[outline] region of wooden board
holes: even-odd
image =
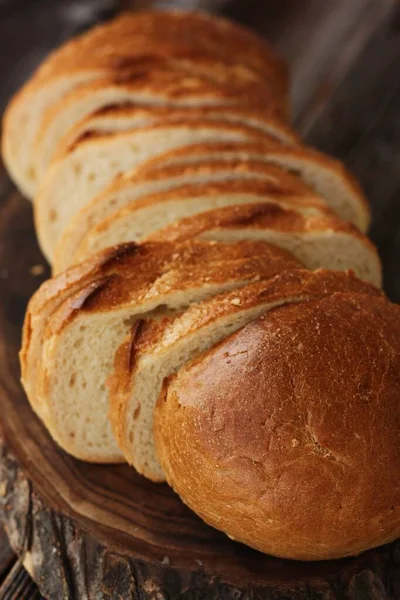
[[[0,400],[2,428],[0,471],[0,508],[11,544],[39,585],[42,593],[48,599],[181,599],[302,600],[395,600],[400,599],[400,543],[369,552],[357,558],[321,563],[298,563],[271,558],[234,543],[205,525],[187,509],[165,485],[152,485],[127,467],[84,464],[69,457],[56,447],[30,409],[19,384],[18,352],[21,326],[28,298],[48,274],[35,240],[30,205],[20,197],[0,169]],[[368,43],[358,35],[358,53],[363,46],[364,51],[346,77],[342,76],[328,96],[321,93],[340,71],[338,67],[323,72],[311,69],[312,56],[305,46],[307,35],[305,12],[311,13],[315,28],[316,18],[325,24],[327,15],[325,2],[305,2],[303,14],[289,13],[285,22],[281,13],[292,3],[286,0],[275,11],[275,22],[270,8],[253,12],[252,23],[257,22],[261,29],[275,34],[277,43],[295,67],[304,71],[295,81],[297,121],[310,140],[322,148],[344,158],[360,177],[372,201],[375,223],[372,232],[384,258],[386,287],[393,299],[400,299],[400,217],[396,192],[400,191],[398,156],[400,137],[397,116],[400,96],[396,75],[399,71],[399,40],[394,19],[377,30]],[[39,596],[18,562],[10,571],[10,552],[4,545],[4,568],[9,574],[0,590],[0,600],[33,598]],[[303,23],[299,43],[303,52],[297,56],[291,34],[299,20]],[[236,1],[230,11],[245,21],[249,19]],[[370,1],[361,0],[357,3],[359,16]],[[375,73],[374,78],[365,76],[365,65]],[[363,31],[371,21],[368,13]],[[350,33],[348,22],[343,32]]]
[[[382,590],[399,548],[395,545],[367,553],[359,558],[319,563],[299,563],[275,559],[241,546],[201,522],[166,485],[151,484],[125,465],[109,466],[88,464],[74,460],[57,447],[30,408],[20,387],[17,356],[20,340],[20,331],[27,300],[48,272],[40,273],[43,262],[35,240],[30,204],[14,192],[1,207],[0,220],[2,294],[0,306],[0,375],[3,439],[0,466],[0,491],[7,530],[11,543],[47,598],[207,598],[241,599],[266,598],[318,598],[326,600],[337,598],[363,598],[358,591],[371,586]]]

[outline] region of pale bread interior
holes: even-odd
[[[15,100],[6,113],[6,135],[2,135],[2,155],[6,166],[14,181],[25,197],[33,198],[37,190],[37,179],[36,172],[33,162],[34,144],[45,110],[60,99],[73,88],[88,82],[98,77],[97,73],[83,72],[77,72],[66,77],[60,76],[53,79],[45,85],[24,91],[27,96],[23,102]]]
[[[54,250],[53,271],[58,272],[70,264],[71,260],[80,244],[87,233],[98,224],[117,212],[125,206],[130,205],[136,200],[145,196],[174,189],[186,184],[202,184],[215,182],[249,180],[250,182],[259,180],[270,181],[279,184],[281,189],[287,193],[312,195],[312,189],[302,182],[300,178],[293,176],[279,168],[261,161],[254,161],[243,163],[239,161],[224,161],[188,166],[182,168],[168,167],[159,170],[155,173],[131,174],[120,177],[74,215],[65,229]]]
[[[255,279],[270,277],[286,265],[295,268],[298,264],[287,255],[277,254],[266,245],[256,245],[236,246],[235,257],[229,257],[229,248],[216,248],[217,254],[211,250],[215,247],[213,243],[193,242],[195,253],[187,264],[172,258],[171,266],[159,274],[143,289],[137,286],[132,288],[133,295],[127,304],[119,305],[118,301],[111,300],[107,308],[98,309],[93,312],[75,311],[83,291],[69,295],[50,315],[42,333],[41,370],[35,389],[36,401],[41,407],[38,412],[56,441],[70,453],[79,458],[97,462],[113,462],[123,459],[112,435],[108,419],[108,393],[106,382],[111,373],[115,351],[138,317],[160,318],[174,311],[181,311],[194,303],[227,290],[236,289]],[[196,244],[210,247],[209,261],[220,252],[227,252],[227,258],[207,265],[207,254],[196,254]],[[186,261],[184,246],[181,260]],[[72,312],[74,317],[65,319]],[[176,247],[177,257],[181,251]],[[84,286],[90,289],[90,283]]]
[[[67,133],[69,129],[81,120],[105,106],[125,103],[154,106],[185,106],[192,107],[208,105],[220,105],[229,106],[237,103],[233,95],[229,97],[220,96],[215,92],[207,91],[207,85],[205,93],[200,89],[197,96],[190,89],[187,96],[183,91],[180,97],[169,96],[167,87],[164,93],[159,83],[154,90],[143,88],[139,85],[115,84],[105,81],[82,86],[65,97],[59,103],[49,108],[49,114],[45,116],[44,129],[39,131],[40,135],[35,161],[36,169],[35,175],[39,182],[56,151],[58,144]],[[177,79],[175,88],[181,84],[182,80]]]
[[[151,157],[176,147],[181,147],[194,142],[235,141],[254,138],[254,131],[245,127],[237,127],[214,123],[191,123],[187,125],[178,125],[150,128],[117,135],[93,139],[79,144],[75,150],[53,164],[48,170],[35,201],[35,219],[40,245],[50,263],[53,257],[54,248],[66,226],[77,211],[84,206],[101,191],[119,174],[131,169]]]
[[[179,149],[159,157],[153,162],[144,166],[148,169],[157,169],[166,165],[184,165],[215,160],[245,160],[250,158],[271,163],[298,175],[315,190],[317,194],[324,198],[338,216],[354,224],[363,232],[367,230],[369,223],[369,211],[363,195],[359,187],[340,162],[309,148],[278,145],[274,148],[265,148],[244,142],[232,144],[194,145],[190,148]]]
[[[299,197],[277,197],[272,194],[241,193],[217,192],[204,195],[191,196],[184,198],[175,198],[172,190],[169,200],[150,202],[143,206],[138,202],[134,206],[123,209],[111,217],[100,223],[85,236],[73,255],[68,258],[74,262],[80,262],[95,252],[125,241],[142,241],[157,231],[183,218],[217,208],[268,201],[289,208],[295,207],[305,214],[321,214],[322,212],[311,200],[308,207],[306,197],[301,204]]]
[[[215,106],[187,107],[183,108],[174,106],[163,107],[157,106],[147,107],[129,106],[117,106],[97,111],[79,122],[67,132],[57,145],[56,154],[60,153],[74,145],[83,135],[96,133],[105,134],[117,133],[133,129],[137,127],[144,127],[161,122],[186,122],[190,120],[223,121],[233,124],[245,125],[263,132],[277,143],[295,144],[299,142],[295,133],[281,121],[275,117],[269,116],[267,111],[259,112],[234,106]]]

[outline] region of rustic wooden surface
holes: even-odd
[[[104,468],[72,461],[55,448],[29,410],[18,383],[17,352],[23,315],[28,297],[46,276],[36,266],[44,264],[34,238],[29,205],[15,193],[4,171],[0,170],[0,391],[2,421],[7,423],[8,439],[3,444],[0,477],[0,499],[13,548],[23,554],[28,544],[35,551],[24,560],[30,571],[34,568],[47,598],[110,598],[103,589],[94,589],[84,570],[68,567],[68,558],[75,554],[85,558],[81,562],[109,584],[114,582],[124,598],[156,598],[160,584],[169,593],[161,598],[241,598],[377,600],[400,599],[400,544],[364,555],[360,559],[320,564],[301,565],[268,558],[229,541],[200,522],[163,486],[153,486],[123,467]],[[364,185],[373,208],[372,238],[378,245],[385,265],[385,288],[393,300],[400,301],[400,39],[400,13],[393,2],[382,0],[333,0],[329,2],[282,0],[278,3],[252,0],[219,3],[226,13],[258,29],[272,39],[293,66],[295,121],[311,143],[345,160]],[[86,1],[0,0],[0,108],[38,61],[50,49],[68,36],[113,13],[118,5],[111,0]],[[0,600],[41,598],[37,590],[1,532],[0,539]],[[100,511],[95,518],[109,524],[95,531],[83,499],[93,502],[100,481],[104,496],[103,510],[113,513],[108,517]],[[104,550],[110,525],[119,530],[113,550]],[[136,560],[126,561],[118,556],[119,547],[129,545]],[[82,483],[67,493],[61,484],[63,476]],[[48,572],[64,586],[62,594],[49,584]],[[38,491],[35,482],[45,475],[52,484]],[[73,509],[79,516],[76,527],[68,519]],[[67,515],[67,520],[48,508],[49,504]],[[278,579],[287,583],[283,590],[275,591]],[[27,480],[20,463],[29,471],[33,484]],[[132,545],[132,527],[140,546]],[[115,511],[113,501],[117,496],[119,509]],[[126,497],[122,492],[128,488],[133,492]],[[132,509],[136,515],[136,522],[131,522]],[[216,577],[211,586],[209,573]],[[31,435],[31,444],[23,443]]]

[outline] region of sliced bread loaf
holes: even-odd
[[[109,381],[111,400],[110,417],[118,444],[127,460],[142,474],[155,481],[162,481],[164,477],[163,469],[158,461],[154,443],[153,420],[155,406],[162,389],[164,379],[179,370],[185,363],[198,357],[207,350],[260,315],[281,305],[303,301],[309,298],[317,298],[343,290],[354,290],[359,293],[379,295],[377,290],[347,274],[324,271],[309,272],[300,270],[293,272],[286,272],[267,282],[258,282],[218,296],[191,307],[182,315],[157,324],[144,321],[140,324],[136,323],[116,354],[113,374]],[[162,428],[162,422],[157,426]]]
[[[96,135],[80,141],[74,149],[68,152],[48,169],[35,200],[35,221],[40,244],[45,255],[51,262],[55,245],[69,221],[78,210],[84,206],[100,192],[119,174],[131,169],[147,159],[170,149],[184,146],[196,141],[215,142],[223,140],[232,142],[259,139],[263,137],[262,133],[249,127],[216,122],[198,121],[191,121],[186,124],[165,125],[161,124],[113,135]]]
[[[108,187],[74,215],[65,229],[54,250],[53,265],[53,271],[58,272],[72,264],[77,250],[88,232],[98,225],[100,230],[99,237],[106,228],[100,224],[106,219],[111,218],[121,209],[146,196],[179,188],[184,185],[209,184],[216,182],[241,181],[248,181],[249,185],[246,191],[250,193],[252,189],[252,184],[257,181],[269,181],[279,187],[282,194],[313,196],[313,190],[298,177],[264,161],[248,161],[232,160],[216,161],[180,166],[171,165],[152,171],[141,170],[140,173],[128,172],[115,179]],[[99,247],[105,247],[99,240]],[[190,192],[196,195],[196,191],[191,189]],[[93,236],[98,234],[94,231]]]
[[[108,396],[106,381],[112,369],[114,353],[138,317],[146,316],[158,319],[175,311],[184,309],[192,303],[226,290],[240,287],[253,280],[268,278],[285,269],[298,268],[300,264],[286,252],[273,248],[262,242],[241,242],[229,245],[212,242],[190,241],[182,244],[159,243],[140,245],[131,244],[110,251],[82,266],[72,270],[72,275],[62,275],[39,290],[30,302],[27,313],[23,348],[21,354],[22,380],[32,405],[58,443],[75,457],[96,462],[114,462],[122,459],[108,423]],[[80,281],[76,275],[81,268],[84,274]]]

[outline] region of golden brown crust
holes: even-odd
[[[241,27],[214,17],[207,17],[200,13],[189,14],[185,12],[168,11],[164,12],[129,13],[90,31],[67,43],[48,56],[33,76],[14,97],[7,107],[3,122],[3,153],[10,170],[18,183],[29,197],[35,193],[36,172],[32,163],[34,158],[33,143],[38,129],[45,131],[41,127],[43,112],[61,97],[74,89],[83,88],[91,81],[120,81],[138,76],[145,71],[159,70],[161,78],[166,71],[174,71],[184,77],[186,73],[197,74],[206,85],[214,83],[221,89],[231,87],[246,103],[246,98],[264,98],[264,103],[259,100],[261,108],[267,104],[276,105],[278,111],[286,117],[288,112],[288,82],[284,62],[277,58],[266,43]],[[27,134],[24,138],[24,147],[20,145],[22,123],[28,123]]]
[[[57,304],[58,318],[49,319],[50,327],[49,332],[57,332],[79,313],[112,311],[134,302],[139,302],[165,292],[190,286],[199,281],[204,274],[204,263],[209,264],[206,276],[214,283],[218,281],[220,265],[230,263],[237,269],[237,275],[245,278],[247,273],[254,273],[257,267],[264,271],[273,259],[279,270],[300,265],[287,251],[278,249],[263,242],[240,242],[233,244],[222,244],[206,241],[190,240],[181,244],[151,242],[139,245],[130,243],[107,249],[75,267],[45,283],[36,293],[30,301],[27,314],[37,317],[54,295],[65,300],[60,310],[61,301]],[[220,280],[224,279],[223,272]]]
[[[127,102],[126,104],[110,105],[104,107],[96,111],[91,115],[76,125],[76,129],[90,130],[90,123],[113,122],[122,122],[135,117],[136,119],[149,117],[158,119],[187,117],[191,116],[196,117],[219,115],[226,116],[228,121],[230,121],[230,115],[247,119],[252,120],[259,123],[263,126],[270,126],[278,131],[277,141],[285,140],[289,143],[295,144],[300,143],[300,139],[297,133],[289,126],[274,114],[268,112],[269,107],[265,106],[262,111],[254,108],[248,107],[243,108],[241,105],[229,107],[223,106],[199,106],[182,108],[175,106],[153,106],[137,105],[133,106]]]
[[[156,12],[126,13],[107,23],[96,27],[67,43],[51,54],[38,70],[33,79],[41,83],[61,73],[98,68],[112,71],[129,69],[133,58],[138,54],[149,61],[167,56],[184,57],[200,56],[223,59],[232,64],[232,56],[240,56],[240,64],[261,76],[274,77],[277,85],[287,90],[286,68],[283,62],[275,57],[267,43],[242,27],[220,18],[208,16],[203,13],[193,13],[174,11]]]
[[[27,308],[23,330],[22,344],[19,356],[20,358],[22,379],[26,379],[27,376],[32,330],[31,326],[32,318],[46,314],[57,307],[71,295],[75,293],[85,285],[89,285],[104,276],[104,272],[127,251],[127,245],[123,245],[113,248],[109,248],[91,257],[86,261],[78,265],[74,265],[59,275],[44,282],[31,298]],[[136,244],[129,244],[129,250],[135,252]]]
[[[329,271],[324,269],[319,269],[312,272],[299,267],[282,270],[280,263],[271,263],[271,270],[260,274],[260,279],[241,288],[226,292],[192,305],[185,314],[185,331],[180,330],[180,335],[187,335],[203,327],[221,317],[268,302],[273,303],[285,298],[295,301],[310,297],[315,298],[341,292],[347,292],[379,296],[384,296],[382,292],[372,285],[361,281],[350,272]],[[166,332],[166,325],[181,318],[177,316],[158,321],[143,321],[140,327],[135,328],[130,349],[129,369],[132,373],[139,354],[151,352],[157,347],[161,338],[170,337]],[[129,375],[129,370],[119,371],[122,380]]]
[[[318,300],[310,300],[278,308],[255,321],[186,367],[166,386],[157,406],[155,430],[159,456],[169,481],[187,504],[208,522],[248,545],[279,556],[307,560],[333,558],[354,554],[395,539],[400,533],[400,489],[397,483],[400,461],[398,438],[400,423],[399,400],[400,344],[400,307],[390,304],[383,296],[342,291]]]

